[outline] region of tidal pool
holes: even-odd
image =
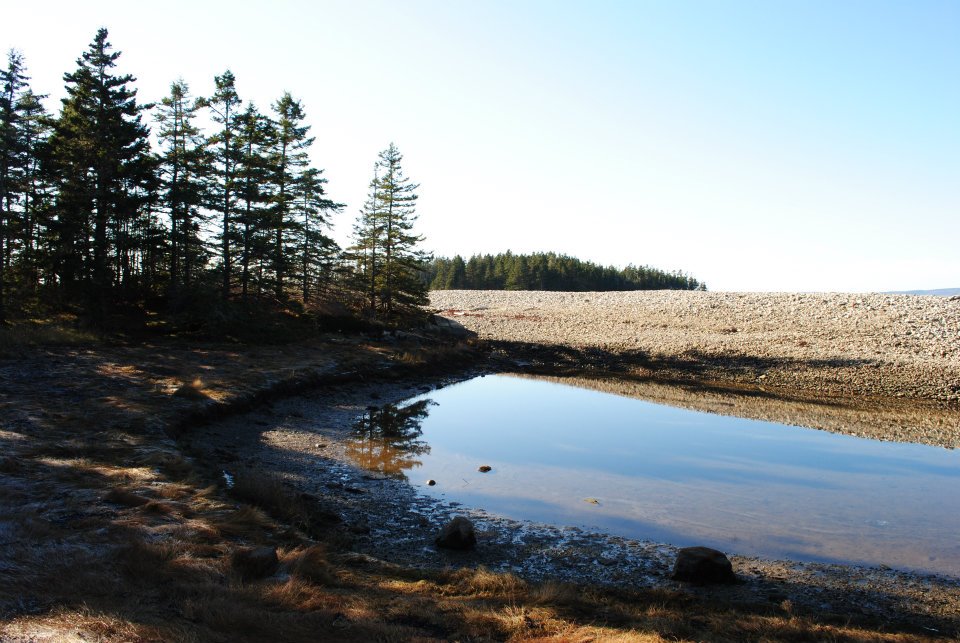
[[[425,493],[516,519],[584,527],[629,537],[686,545],[707,545],[732,553],[772,558],[865,564],[960,575],[960,453],[945,448],[870,440],[770,422],[704,413],[537,379],[498,375],[473,379],[416,397],[398,406],[372,407],[357,423],[348,450],[359,465],[391,476],[405,477]],[[477,470],[483,465],[493,468],[485,474]]]

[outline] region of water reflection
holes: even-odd
[[[390,404],[379,407],[369,406],[365,414],[353,425],[354,438],[345,445],[349,456],[362,467],[395,478],[406,479],[405,471],[423,465],[419,457],[430,453],[430,447],[425,441],[419,439],[423,433],[422,424],[429,414],[428,407],[436,403],[429,399],[420,399],[402,406]]]
[[[514,518],[602,529],[625,536],[665,541],[680,545],[704,544],[736,553],[768,557],[878,564],[960,575],[960,452],[931,446],[879,442],[826,431],[867,432],[871,425],[930,427],[931,435],[941,427],[957,427],[958,415],[947,412],[917,419],[894,410],[868,411],[790,401],[758,400],[716,394],[694,399],[687,390],[625,384],[616,396],[596,389],[622,385],[606,381],[576,388],[562,383],[506,376],[487,376],[442,389],[400,407],[371,408],[357,424],[350,451],[358,465],[401,479],[415,467],[423,492]],[[703,405],[727,410],[732,406],[757,420],[702,412]],[[804,429],[768,421],[773,417],[792,423],[808,422],[828,431]],[[640,395],[670,401],[670,406],[639,399]],[[491,473],[477,473],[479,464],[493,466]],[[599,498],[599,504],[584,503],[585,498]]]

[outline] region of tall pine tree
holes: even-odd
[[[17,105],[23,89],[27,86],[28,79],[25,74],[22,55],[13,49],[9,51],[7,68],[0,72],[0,324],[6,321],[6,304],[11,260],[13,249],[16,226],[14,207],[18,194],[17,184],[24,159],[24,142],[21,135]]]
[[[413,232],[418,184],[411,183],[402,170],[402,155],[392,142],[389,147],[379,154],[369,195],[354,231],[354,251],[372,313],[391,318],[397,313],[425,303],[427,290],[423,276],[429,256],[418,247],[424,238]]]
[[[156,117],[159,126],[158,139],[161,146],[160,159],[162,177],[163,201],[169,216],[169,294],[173,300],[182,288],[190,288],[195,273],[202,265],[205,255],[200,230],[201,221],[199,211],[205,199],[205,181],[210,159],[205,149],[203,138],[193,122],[200,104],[190,99],[188,85],[182,79],[172,83],[169,95],[161,100]]]
[[[343,208],[325,196],[324,186],[327,181],[322,175],[322,170],[310,167],[300,177],[295,186],[296,197],[294,202],[295,216],[300,254],[300,275],[301,295],[304,305],[308,305],[312,295],[316,294],[322,285],[330,281],[336,254],[339,248],[335,241],[324,232],[330,227],[329,213]]]
[[[211,110],[212,116],[219,129],[209,140],[213,150],[216,172],[216,176],[212,207],[221,214],[220,242],[221,246],[222,296],[226,300],[230,297],[232,282],[232,248],[235,243],[234,206],[234,193],[236,189],[236,167],[239,153],[238,136],[239,131],[240,101],[235,85],[235,75],[229,69],[221,75],[215,77],[215,94],[201,103]]]
[[[239,151],[237,171],[238,220],[240,237],[241,295],[245,301],[248,297],[254,267],[260,269],[265,261],[267,248],[267,237],[269,233],[268,206],[271,196],[269,184],[271,173],[270,155],[276,130],[269,118],[260,113],[254,104],[250,103],[239,118]],[[262,289],[262,284],[258,278],[257,287]]]
[[[105,305],[109,288],[129,277],[130,249],[128,234],[132,220],[141,214],[138,210],[145,200],[140,192],[149,181],[151,166],[146,158],[149,151],[148,128],[141,123],[141,114],[145,107],[137,103],[135,90],[129,86],[136,79],[131,75],[115,75],[113,71],[120,53],[112,51],[106,28],[100,28],[88,50],[77,60],[78,70],[64,75],[67,93],[51,142],[58,192],[57,197],[58,273],[65,286],[70,287],[78,280],[92,285],[91,293],[100,306]],[[102,309],[92,311],[98,316]]]
[[[309,164],[308,150],[315,138],[308,136],[309,126],[304,124],[305,114],[301,104],[287,92],[272,106],[277,118],[275,125],[274,150],[271,161],[271,175],[274,192],[272,199],[273,246],[271,256],[271,265],[273,272],[274,295],[279,300],[285,299],[284,282],[290,267],[287,256],[295,223],[291,218],[293,207],[297,197],[297,185]]]

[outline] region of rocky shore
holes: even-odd
[[[246,415],[232,417],[200,430],[195,437],[207,452],[220,454],[230,475],[246,470],[279,477],[288,486],[325,506],[334,507],[352,533],[353,547],[368,564],[420,568],[478,566],[536,582],[559,581],[581,585],[601,585],[687,592],[706,598],[752,603],[786,604],[806,613],[865,616],[895,622],[909,622],[931,633],[948,633],[956,631],[960,584],[957,578],[876,567],[764,559],[743,555],[730,556],[739,582],[733,586],[705,587],[687,585],[670,579],[678,548],[671,544],[632,539],[584,529],[513,520],[470,506],[439,500],[420,492],[429,482],[412,476],[392,476],[357,465],[355,422],[373,405],[392,404],[452,382],[448,379],[420,379],[389,383],[373,382],[325,388],[315,395],[285,399]],[[477,548],[469,553],[451,552],[435,547],[433,539],[454,516],[466,516],[477,526]]]
[[[960,297],[822,293],[744,293],[673,291],[605,292],[433,291],[430,304],[440,317],[476,333],[480,339],[500,346],[541,346],[570,348],[632,364],[636,373],[656,374],[662,379],[694,379],[831,396],[921,400],[946,405],[960,404]]]

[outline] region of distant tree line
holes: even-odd
[[[630,265],[622,269],[601,265],[554,253],[514,254],[508,252],[495,255],[473,255],[466,261],[459,255],[452,258],[436,258],[429,265],[426,278],[432,290],[463,289],[520,290],[573,291],[617,291],[663,289],[686,290],[706,290],[706,286],[694,278],[681,272],[665,272],[651,267]]]
[[[0,70],[0,321],[40,310],[79,309],[95,322],[117,306],[164,307],[169,310],[218,302],[308,307],[337,298],[373,316],[388,317],[425,300],[426,286],[422,278],[428,257],[416,248],[422,239],[413,232],[417,186],[403,175],[400,152],[392,144],[377,159],[369,197],[356,224],[352,246],[342,250],[328,235],[331,214],[346,207],[327,198],[323,170],[312,166],[309,152],[314,142],[302,103],[286,92],[265,111],[239,96],[234,75],[228,70],[215,77],[212,94],[194,98],[184,80],[172,82],[169,94],[154,105],[139,102],[133,76],[115,73],[119,52],[112,50],[106,29],[100,29],[74,70],[63,75],[66,95],[56,116],[44,109],[44,96],[32,92],[22,54],[11,49],[6,69]]]

